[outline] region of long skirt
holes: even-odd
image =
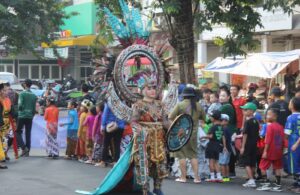
[[[85,152],[86,147],[85,140],[83,140],[79,138],[77,141],[76,150],[76,155],[79,157],[85,157],[86,155],[86,150]]]
[[[59,154],[59,148],[57,140],[57,130],[58,128],[57,123],[51,123],[47,125],[47,129],[46,146],[46,151],[48,155],[53,155],[58,156]]]
[[[95,140],[93,152],[92,159],[97,162],[102,161],[103,149],[104,148],[103,141],[104,141],[103,136],[96,136],[96,140]]]
[[[75,130],[68,130],[67,133],[67,140],[66,155],[69,156],[73,156],[75,155],[77,140],[78,139],[77,136],[77,131]]]

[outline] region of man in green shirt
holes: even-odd
[[[32,82],[30,79],[26,79],[24,85],[25,90],[19,94],[18,105],[18,112],[17,133],[16,135],[18,143],[22,149],[23,150],[21,156],[29,156],[29,153],[31,145],[31,135],[32,121],[34,116],[36,112],[36,104],[37,98],[30,90],[31,84],[32,86]],[[22,130],[25,125],[25,132],[26,146],[22,138]]]

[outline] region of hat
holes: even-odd
[[[273,95],[278,97],[282,95],[282,92],[280,88],[278,87],[273,87],[271,91],[271,95]]]
[[[93,103],[89,100],[88,99],[84,99],[81,103],[81,107],[82,106],[88,109],[89,110],[93,107]]]
[[[215,119],[216,120],[220,120],[221,118],[221,112],[218,110],[214,110],[208,115],[211,117]]]
[[[32,85],[32,81],[29,79],[25,79],[24,83],[25,83],[26,86],[30,87]]]
[[[251,110],[256,111],[257,109],[257,107],[254,103],[250,102],[246,104],[245,105],[240,107],[241,108],[244,110]]]
[[[191,87],[188,87],[184,88],[184,89],[181,95],[183,96],[181,97],[195,97],[195,90]]]
[[[229,121],[230,119],[230,117],[226,114],[221,114],[221,120],[224,120]]]

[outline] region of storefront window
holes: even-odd
[[[52,66],[52,79],[59,79],[60,77],[60,75],[59,66]]]
[[[29,66],[20,66],[19,69],[19,78],[21,79],[25,79],[29,78]]]
[[[42,66],[42,70],[41,68],[42,72],[41,70],[42,76],[42,78],[47,79],[51,78],[50,77],[50,66]]]
[[[12,65],[8,65],[6,68],[8,69],[5,71],[12,73],[13,73],[13,66]]]
[[[39,79],[39,66],[31,66],[31,78],[34,79]]]
[[[0,65],[0,72],[4,72],[5,70],[5,65]]]

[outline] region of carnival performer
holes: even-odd
[[[11,123],[14,122],[13,119],[16,116],[14,111],[12,103],[9,97],[8,96],[8,85],[6,81],[4,81],[1,83],[5,86],[0,94],[0,102],[3,107],[2,115],[3,117],[3,125],[1,128],[2,138],[3,136],[4,141],[4,145],[5,159],[6,161],[10,160],[10,159],[7,154],[9,148],[13,143],[13,133],[10,132]],[[17,155],[16,149],[17,145],[15,141],[14,147],[15,151],[15,157],[18,158]]]
[[[64,126],[67,125],[67,143],[66,154],[65,158],[68,159],[70,159],[75,156],[75,152],[77,140],[77,134],[79,123],[78,114],[76,109],[77,107],[77,103],[74,101],[72,101],[68,103],[68,110],[69,108],[68,117],[68,123],[60,124],[60,126]]]
[[[178,103],[170,114],[169,117],[170,120],[174,120],[175,118],[181,114],[190,114],[193,120],[193,132],[191,137],[188,143],[182,148],[177,152],[175,152],[175,157],[179,159],[180,163],[181,175],[181,177],[177,179],[175,180],[182,183],[186,183],[186,159],[190,159],[191,161],[192,166],[194,174],[194,183],[200,183],[201,181],[198,175],[198,171],[197,148],[197,137],[199,124],[199,120],[204,121],[206,115],[200,104],[196,102],[195,96],[195,91],[194,89],[190,87],[186,87],[183,91],[182,95],[184,99],[182,102]]]
[[[156,91],[157,80],[155,76],[145,74],[138,80],[138,84],[141,94],[143,95],[143,99],[133,104],[133,116],[131,125],[133,126],[134,136],[133,151],[132,151],[137,177],[137,183],[143,187],[143,194],[146,195],[152,194],[149,188],[149,177],[152,177],[154,182],[154,188],[153,193],[159,195],[163,195],[161,188],[163,178],[168,176],[165,140],[165,132],[163,126],[164,115],[161,102],[155,99],[159,96]]]
[[[48,97],[46,102],[48,107],[47,107],[45,111],[44,118],[46,121],[47,122],[46,127],[47,131],[46,132],[47,136],[46,141],[46,151],[48,155],[49,158],[54,158],[52,159],[58,158],[59,152],[59,146],[57,140],[58,124],[59,110],[56,106],[55,103],[55,99],[52,97]]]
[[[1,112],[0,118],[0,169],[7,169],[7,166],[1,163],[3,161],[5,161],[5,157],[4,146],[5,146],[4,141],[4,136],[6,135],[5,132],[5,128],[2,127],[6,126],[4,124],[4,119],[3,115],[4,107],[1,103],[0,106],[0,114]],[[0,85],[0,96],[5,96],[3,95],[4,93],[4,85],[2,82]]]

